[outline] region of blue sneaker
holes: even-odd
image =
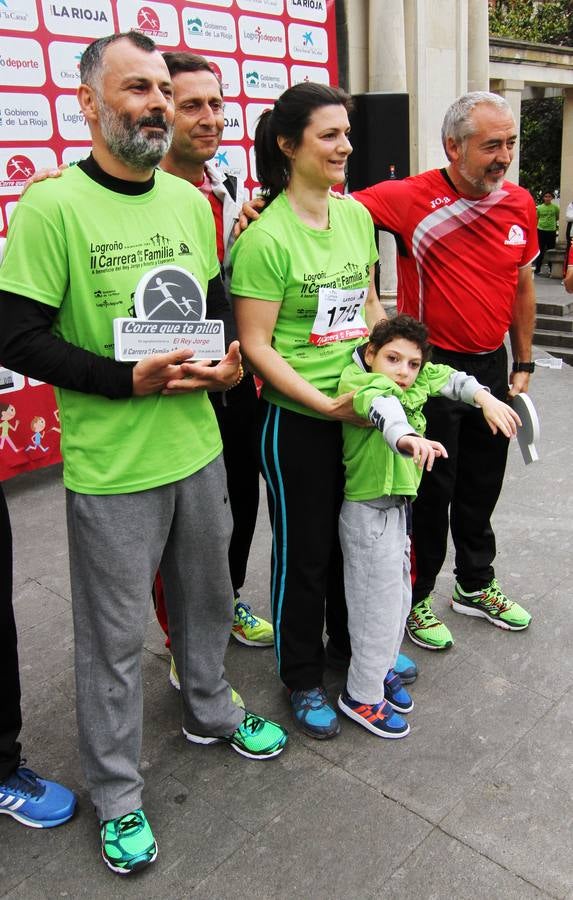
[[[408,691],[404,688],[402,680],[394,669],[390,669],[384,680],[384,697],[395,710],[400,713],[409,713],[414,707],[414,703]]]
[[[404,684],[410,684],[414,682],[418,675],[418,668],[415,662],[404,654],[400,653],[397,658],[394,669],[399,676]]]
[[[377,736],[383,738],[397,739],[405,737],[410,732],[410,726],[402,717],[395,712],[389,702],[384,699],[375,704],[364,704],[355,700],[350,696],[345,688],[338,699],[338,706],[347,716]]]
[[[324,687],[317,687],[312,689],[300,689],[290,691],[290,700],[296,725],[308,736],[318,739],[327,739],[338,735],[340,731],[340,725],[336,712],[329,703]]]
[[[7,814],[23,824],[37,828],[45,828],[57,826],[66,822],[73,816],[77,800],[71,791],[58,783],[44,780],[31,770],[20,766],[9,776],[0,782],[0,814]]]

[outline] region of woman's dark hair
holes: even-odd
[[[430,357],[431,348],[428,339],[428,329],[422,322],[406,314],[400,314],[392,318],[379,320],[371,331],[368,345],[374,353],[378,352],[384,345],[397,338],[401,338],[409,341],[416,345],[422,351],[422,367]]]
[[[351,98],[341,89],[318,83],[304,82],[287,89],[277,100],[273,108],[265,111],[260,116],[255,133],[255,150],[257,177],[261,185],[262,194],[270,202],[287,187],[290,179],[290,159],[281,151],[277,140],[278,136],[288,139],[294,150],[302,141],[303,133],[308,124],[313,113],[318,108],[331,105],[342,105],[348,112],[351,107]]]

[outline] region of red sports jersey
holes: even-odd
[[[477,200],[459,194],[443,170],[433,170],[399,181],[389,180],[353,194],[370,212],[375,224],[396,235],[398,246],[398,309],[420,319],[427,325],[432,343],[444,349],[458,352],[475,353],[493,351],[500,346],[511,322],[519,268],[529,265],[538,253],[536,208],[528,191],[510,182],[504,182],[501,188]]]

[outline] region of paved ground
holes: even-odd
[[[497,572],[505,590],[533,611],[534,621],[528,632],[512,634],[452,613],[446,604],[452,587],[451,559],[437,585],[437,606],[454,632],[456,645],[444,654],[433,654],[410,645],[406,648],[420,665],[410,737],[400,742],[380,741],[346,719],[339,739],[321,743],[292,731],[288,749],[275,761],[250,763],[224,746],[190,747],[179,733],[178,698],[168,682],[168,658],[151,612],[145,655],[145,739],[142,761],[146,779],[145,807],[160,845],[157,864],[140,875],[121,880],[106,869],[99,856],[97,823],[84,789],[76,749],[71,617],[61,473],[51,468],[6,483],[15,536],[16,609],[19,627],[25,722],[22,741],[30,764],[78,791],[80,809],[71,824],[45,832],[25,828],[8,817],[0,817],[0,896],[28,900],[47,897],[232,898],[250,900],[346,898],[505,898],[573,898],[573,675],[571,598],[573,525],[569,472],[572,455],[573,368],[558,369],[543,368],[535,374],[531,390],[542,420],[541,462],[525,468],[516,446],[512,448],[505,488],[494,519],[499,546]],[[288,724],[288,704],[274,671],[273,651],[248,649],[233,642],[227,653],[228,677],[254,709]],[[267,613],[268,524],[262,510],[245,593],[260,614]],[[538,294],[563,296],[559,283],[537,280]],[[326,683],[334,698],[342,682],[332,675]]]

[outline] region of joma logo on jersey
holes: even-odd
[[[432,209],[436,209],[451,202],[451,199],[448,195],[447,196],[435,198],[429,202]]]

